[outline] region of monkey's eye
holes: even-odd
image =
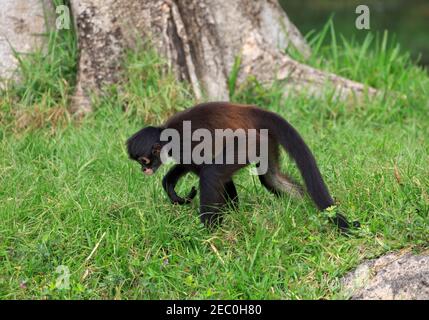
[[[146,157],[141,157],[137,159],[140,160],[138,161],[146,165],[150,163],[150,159],[149,159]]]

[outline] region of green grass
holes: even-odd
[[[162,60],[148,48],[130,53],[126,59],[123,89],[111,88],[111,94],[99,101],[93,114],[82,120],[75,120],[66,113],[67,97],[73,88],[75,48],[72,35],[62,32],[52,34],[49,58],[38,55],[27,57],[23,64],[31,63],[35,67],[26,71],[23,84],[2,94],[0,105],[0,297],[4,299],[19,298],[44,299],[112,298],[125,299],[209,298],[248,299],[314,299],[343,297],[338,279],[361,261],[389,251],[405,248],[421,251],[428,248],[429,220],[429,153],[428,74],[412,64],[407,55],[399,51],[387,38],[372,36],[362,44],[336,40],[335,45],[319,46],[309,63],[368,84],[400,93],[400,98],[381,97],[354,104],[334,100],[328,92],[322,100],[296,94],[283,101],[278,84],[266,90],[253,81],[234,91],[234,101],[253,103],[281,114],[299,130],[313,150],[328,185],[343,212],[362,223],[362,231],[351,237],[341,236],[314,207],[308,199],[301,201],[274,197],[261,187],[257,179],[243,170],[236,178],[241,203],[239,211],[227,213],[223,228],[211,234],[201,226],[197,216],[198,198],[188,207],[171,206],[161,187],[161,180],[168,167],[152,177],[143,176],[138,166],[127,159],[124,142],[134,132],[146,124],[157,123],[169,115],[194,103],[187,87],[176,82],[171,74],[164,72]],[[57,266],[66,266],[71,272],[69,289],[56,288]],[[179,194],[185,194],[198,180],[190,175],[178,187]],[[284,169],[298,176],[294,166],[284,158]]]

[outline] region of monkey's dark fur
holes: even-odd
[[[232,104],[225,102],[213,102],[198,105],[173,116],[163,125],[158,127],[146,127],[134,134],[127,142],[128,151],[130,158],[140,163],[145,174],[153,174],[161,164],[160,150],[167,142],[160,142],[160,133],[167,128],[172,128],[178,131],[183,140],[183,121],[191,121],[192,131],[201,128],[208,129],[214,137],[214,129],[268,129],[269,168],[266,174],[259,176],[261,183],[271,192],[277,195],[287,192],[295,196],[302,196],[302,189],[287,176],[279,172],[279,144],[284,148],[297,165],[304,181],[308,193],[318,209],[322,211],[335,204],[322,177],[312,153],[296,130],[285,120],[277,114],[252,106]],[[229,202],[237,206],[238,198],[236,189],[232,179],[235,172],[248,164],[203,164],[199,165],[193,163],[189,164],[176,164],[167,174],[161,182],[172,203],[183,204],[189,203],[196,195],[194,187],[186,198],[182,198],[176,194],[175,187],[180,178],[188,172],[196,173],[200,179],[199,187],[200,195],[200,219],[206,226],[211,227],[220,223],[222,218],[221,211],[223,206]],[[338,213],[331,220],[343,231],[347,231],[351,227],[359,227],[358,221],[350,224],[344,216]],[[182,163],[183,153],[179,159],[175,159],[178,163]],[[191,142],[192,150],[197,142]]]

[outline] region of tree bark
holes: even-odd
[[[49,0],[0,0],[0,90],[8,88],[9,82],[19,81],[19,75],[16,71],[19,64],[16,54],[27,54],[46,49],[46,42],[42,34],[48,30],[52,22],[48,13],[52,13],[53,11]]]
[[[80,55],[76,93],[73,99],[72,108],[74,112],[87,112],[91,110],[89,95],[91,91],[100,92],[104,85],[118,81],[121,59],[125,48],[134,48],[137,39],[149,39],[158,51],[166,60],[179,79],[190,82],[194,93],[197,99],[207,98],[215,100],[229,100],[228,78],[238,56],[241,62],[237,80],[237,84],[243,83],[248,76],[252,75],[263,84],[268,84],[275,80],[284,80],[286,96],[289,92],[305,90],[311,94],[320,95],[328,84],[334,88],[337,95],[342,98],[362,95],[365,91],[373,95],[376,91],[361,84],[335,75],[317,70],[294,60],[286,54],[286,50],[291,46],[305,57],[310,56],[310,49],[301,34],[291,22],[276,0],[234,0],[228,1],[217,0],[70,0],[78,37]]]

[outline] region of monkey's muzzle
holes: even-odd
[[[147,175],[151,175],[155,172],[150,168],[144,168],[143,171],[144,174]]]

